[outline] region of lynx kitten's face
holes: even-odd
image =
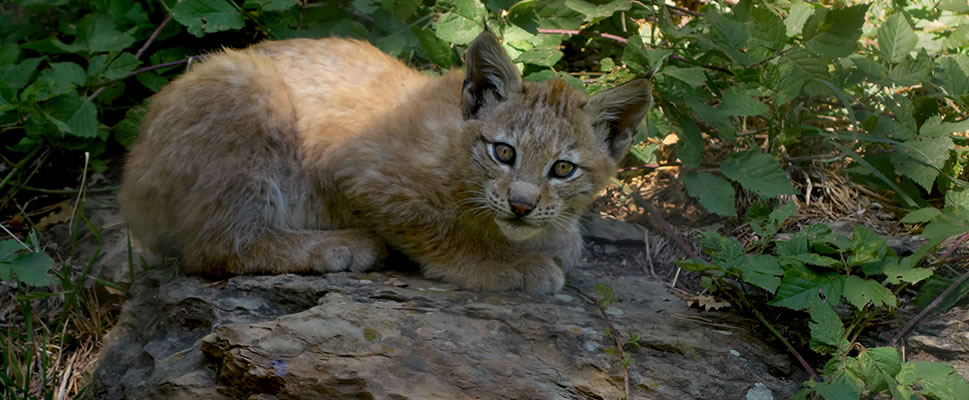
[[[540,85],[526,85],[525,90],[496,107],[491,114],[500,117],[484,118],[471,148],[473,167],[481,172],[480,179],[470,201],[474,209],[485,212],[492,216],[502,233],[509,239],[517,241],[529,239],[549,226],[569,230],[580,212],[591,199],[602,178],[600,172],[609,163],[602,149],[597,146],[592,128],[585,116],[585,99],[561,82]]]

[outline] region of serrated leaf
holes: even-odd
[[[909,53],[913,51],[917,43],[918,39],[902,13],[895,13],[887,18],[881,25],[878,30],[877,37],[880,51],[883,59],[893,63],[899,62],[908,57]]]
[[[121,54],[107,66],[102,75],[107,79],[111,80],[123,78],[132,72],[139,66],[141,65],[141,61],[135,58],[133,54],[125,52]]]
[[[487,12],[483,3],[478,0],[455,0],[455,6],[454,11],[461,16],[472,21],[482,21],[486,16]]]
[[[943,122],[940,115],[933,115],[927,119],[919,129],[919,137],[933,137],[946,136],[953,133],[957,133],[969,131],[969,120],[960,121],[955,123]]]
[[[889,73],[889,78],[892,83],[899,86],[910,86],[917,85],[929,80],[934,67],[934,63],[931,57],[923,50],[914,58],[908,57],[903,60],[892,68]]]
[[[45,58],[31,58],[26,59],[15,65],[8,65],[0,69],[0,77],[4,78],[0,80],[0,86],[4,86],[14,91],[14,92],[26,86],[30,81],[30,79],[37,70],[41,62]]]
[[[949,190],[945,196],[945,206],[948,211],[954,211],[958,208],[969,213],[969,190]]]
[[[833,267],[843,264],[839,261],[816,253],[802,253],[793,255],[785,256],[785,258],[796,260],[804,264],[828,267]]]
[[[786,31],[788,36],[794,36],[801,33],[801,31],[805,23],[814,12],[812,6],[802,1],[798,0],[792,3],[788,17],[784,21]]]
[[[901,145],[896,145],[892,155],[892,159],[897,173],[910,178],[927,191],[931,191],[934,182],[949,156],[949,152],[955,147],[952,139],[947,136],[940,137],[921,137],[906,141]]]
[[[245,24],[241,14],[226,0],[182,0],[173,8],[173,16],[175,20],[187,28],[190,33],[201,38],[205,33],[210,33],[244,28]]]
[[[138,135],[140,126],[140,122],[146,111],[144,104],[129,108],[126,112],[125,118],[113,127],[115,141],[122,145],[127,149],[130,149]]]
[[[153,71],[142,73],[135,75],[135,79],[144,86],[153,92],[157,92],[161,90],[169,81],[169,79],[158,74]]]
[[[450,68],[453,63],[453,59],[451,46],[446,42],[437,37],[433,32],[427,29],[419,29],[415,27],[412,30],[420,42],[421,46],[427,54],[429,59],[436,65],[444,69]]]
[[[905,262],[895,261],[886,262],[883,272],[887,277],[887,282],[891,284],[899,284],[902,282],[913,283],[917,283],[930,277],[934,274],[934,270],[927,268],[920,268],[914,267]]]
[[[850,55],[855,49],[862,32],[861,28],[865,20],[865,15],[869,5],[865,4],[840,8],[830,9],[824,14],[824,18],[814,29],[813,35],[804,45],[809,49],[830,58],[838,58]]]
[[[927,222],[939,215],[943,214],[939,209],[932,207],[926,207],[911,212],[901,219],[900,222],[910,224]]]
[[[784,276],[777,290],[775,298],[769,302],[770,305],[784,307],[794,310],[802,310],[808,308],[814,301],[823,300],[830,304],[837,304],[840,300],[843,290],[843,277],[836,273],[818,274],[809,278],[788,272]]]
[[[648,73],[652,64],[648,56],[642,37],[638,35],[634,35],[628,39],[622,55],[622,63],[630,69],[634,73],[641,75]]]
[[[776,291],[781,282],[780,276],[783,275],[783,271],[780,267],[775,257],[767,255],[759,255],[748,259],[739,268],[745,281],[761,288],[771,293]]]
[[[53,265],[53,260],[48,256],[39,252],[27,253],[9,260],[0,261],[0,270],[7,270],[2,275],[9,278],[9,272],[12,272],[15,278],[19,281],[31,286],[40,287],[48,286],[56,282],[48,273],[49,268]]]
[[[824,400],[859,400],[861,396],[861,392],[853,386],[842,382],[836,382],[826,383],[822,382],[815,385],[815,392],[822,396]]]
[[[568,7],[564,0],[542,0],[540,1],[535,1],[534,12],[540,25],[544,28],[574,30],[580,28],[587,19],[583,14]],[[514,10],[518,5],[515,5],[510,12]]]
[[[691,172],[686,175],[685,180],[686,187],[690,196],[697,198],[704,207],[709,211],[716,214],[726,216],[736,216],[735,203],[735,192],[730,183],[722,178],[706,173],[698,173]]]
[[[95,105],[89,100],[80,96],[75,92],[71,92],[67,94],[56,98],[45,104],[52,122],[56,126],[65,134],[80,137],[88,138],[95,137],[98,132],[97,110]]]
[[[77,37],[73,45],[83,47],[89,54],[100,52],[116,52],[124,50],[130,46],[135,42],[135,38],[126,32],[122,32],[115,29],[114,20],[109,16],[101,14],[90,14],[82,20],[78,26]]]
[[[586,16],[587,20],[594,21],[605,18],[610,17],[618,11],[622,11],[629,10],[633,4],[626,0],[616,0],[603,4],[593,4],[587,1],[579,0],[565,0],[565,5],[571,9],[579,12]]]
[[[852,266],[880,261],[889,253],[889,249],[884,239],[870,229],[859,224],[854,226],[851,242],[852,248],[852,253],[848,260],[848,264]]]
[[[439,38],[451,43],[463,45],[467,44],[474,40],[483,30],[483,28],[480,23],[466,18],[454,12],[447,12],[441,16],[435,24],[435,32]]]
[[[754,98],[734,88],[730,88],[723,92],[722,102],[719,108],[720,112],[726,115],[735,116],[754,116],[767,113],[770,109],[765,105]]]
[[[843,324],[837,314],[831,306],[825,302],[819,301],[813,301],[808,309],[812,320],[809,324],[811,335],[811,348],[816,351],[823,354],[832,354],[839,351],[843,348],[847,348],[849,345],[848,341],[844,339],[845,329]]]
[[[695,168],[699,166],[703,156],[704,146],[702,135],[698,127],[689,117],[681,116],[677,121],[677,128],[675,131],[679,139],[676,145],[676,154],[686,168]]]
[[[876,393],[898,384],[895,379],[901,368],[901,359],[896,348],[892,347],[878,347],[865,349],[857,357],[862,368],[862,372],[869,389],[872,393]]]
[[[939,399],[956,400],[964,398],[965,393],[969,393],[969,383],[950,365],[936,362],[924,361],[917,361],[903,363],[897,378],[898,384],[910,387],[917,387],[916,392]]]
[[[784,22],[781,18],[766,8],[753,8],[752,13],[753,19],[746,24],[750,30],[752,38],[761,45],[769,49],[774,50],[782,48],[787,40],[786,30]]]
[[[780,195],[796,193],[793,186],[785,174],[779,163],[773,157],[755,150],[750,150],[743,152],[735,153],[729,156],[721,165],[721,170],[725,176],[738,183],[746,189],[766,198],[772,198]]]
[[[695,88],[703,86],[706,82],[706,71],[701,68],[694,67],[688,68],[682,68],[670,66],[663,68],[660,72],[660,74],[669,76],[682,81]]]
[[[940,0],[937,7],[941,10],[951,11],[957,13],[969,13],[969,4],[968,4],[962,0]]]
[[[537,48],[537,47],[524,52],[515,59],[515,62],[522,62],[535,65],[547,67],[553,66],[563,57],[563,53],[558,48]]]
[[[887,288],[875,281],[861,278],[857,276],[848,276],[845,280],[843,296],[860,311],[870,302],[877,308],[885,306],[892,307],[896,306],[896,298],[892,292]]]

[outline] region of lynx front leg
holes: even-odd
[[[476,290],[506,290],[523,289],[536,293],[552,293],[558,291],[564,285],[565,273],[551,257],[537,253],[527,253],[508,263],[492,260],[476,260],[458,259],[445,262],[431,263],[425,265],[424,269],[427,276],[456,284],[464,288]]]
[[[276,273],[320,273],[344,271],[364,271],[374,268],[386,255],[386,245],[375,236],[366,231],[351,229],[344,230],[289,232],[267,232],[247,241],[249,243],[237,249],[233,246],[218,246],[225,241],[206,241],[195,249],[186,249],[185,262],[190,268],[202,273],[223,272],[231,274]]]

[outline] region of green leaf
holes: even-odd
[[[782,49],[787,40],[786,28],[783,20],[778,16],[766,8],[753,8],[752,13],[753,18],[748,24],[749,29],[753,40],[757,43],[769,49],[773,50]]]
[[[106,15],[100,14],[91,14],[84,18],[78,26],[77,37],[73,45],[80,46],[90,54],[101,52],[119,52],[129,47],[135,42],[135,38],[128,33],[116,30],[114,22],[112,18]]]
[[[300,4],[299,0],[256,0],[262,10],[270,12],[283,11],[290,9]]]
[[[675,131],[679,139],[676,145],[676,154],[686,168],[695,168],[699,166],[702,160],[704,148],[704,143],[699,129],[695,123],[687,116],[680,116],[677,120],[678,129]]]
[[[592,21],[596,21],[605,18],[610,17],[618,11],[625,11],[630,9],[633,4],[626,0],[616,0],[603,4],[593,4],[587,1],[579,0],[565,0],[565,5],[571,9],[579,12],[586,16],[587,20]]]
[[[444,69],[450,68],[453,63],[453,53],[450,45],[436,36],[433,32],[428,29],[420,29],[415,27],[412,30],[420,42],[422,47],[427,54],[429,59],[436,65]]]
[[[6,259],[0,262],[0,278],[5,278],[9,279],[11,271],[17,280],[31,286],[40,287],[48,286],[56,282],[48,273],[49,268],[53,265],[53,260],[48,256],[39,252],[33,252],[20,255],[11,259]]]
[[[794,188],[786,176],[779,163],[773,157],[755,150],[751,150],[743,152],[735,153],[729,156],[721,165],[721,170],[725,176],[738,183],[746,189],[756,193],[762,197],[771,198],[785,194],[796,194]]]
[[[838,274],[833,272],[805,276],[792,273],[788,270],[784,276],[774,299],[769,302],[770,305],[784,307],[794,310],[802,310],[807,308],[814,302],[822,300],[830,304],[837,304],[840,300],[843,290],[844,278]]]
[[[802,253],[788,256],[785,256],[785,259],[795,260],[808,265],[812,265],[828,267],[834,267],[842,264],[841,261],[815,253]]]
[[[862,32],[861,28],[865,20],[865,15],[869,5],[866,4],[840,8],[830,9],[824,14],[824,18],[813,30],[805,45],[809,49],[830,58],[838,58],[847,56],[854,52]],[[804,33],[808,37],[808,32]]]
[[[162,76],[152,71],[141,73],[135,76],[135,79],[147,88],[153,92],[158,92],[169,82],[168,78]]]
[[[741,265],[740,270],[745,281],[761,288],[771,293],[776,291],[781,282],[780,276],[783,275],[783,271],[778,264],[775,257],[767,255],[759,255],[749,259]]]
[[[0,45],[0,66],[15,64],[20,55],[20,49],[16,44],[12,43],[4,43]]]
[[[141,61],[135,58],[133,54],[125,52],[121,54],[107,66],[103,74],[104,78],[111,80],[123,78],[127,76],[139,66],[141,65]]]
[[[892,159],[897,173],[910,178],[927,191],[931,191],[934,182],[949,156],[949,152],[955,147],[951,138],[947,136],[940,137],[921,137],[907,141],[900,145],[896,145],[892,155]]]
[[[79,95],[75,92],[71,92],[67,94],[56,98],[45,105],[51,118],[56,121],[51,121],[65,134],[81,137],[89,138],[97,136],[98,131],[97,110],[94,104],[89,100]]]
[[[73,92],[75,87],[84,84],[86,80],[86,75],[84,69],[77,64],[69,62],[64,62],[60,63],[51,63],[50,68],[42,71],[37,79],[28,88],[24,90],[22,97],[31,99],[35,101],[44,101],[63,94]]]
[[[938,8],[941,10],[951,11],[957,13],[969,13],[969,4],[961,0],[941,0],[938,4]]]
[[[243,28],[245,24],[241,14],[226,0],[183,0],[174,6],[173,13],[174,19],[187,28],[190,33],[201,38],[205,33],[211,33],[229,30],[235,30]]]
[[[957,133],[969,131],[969,119],[954,123],[942,122],[940,115],[933,115],[927,119],[919,129],[919,137],[932,137],[947,136],[953,133]]]
[[[707,79],[706,74],[706,70],[697,67],[683,68],[670,66],[668,67],[664,67],[660,72],[661,75],[666,75],[682,81],[695,88],[703,86],[706,82]]]
[[[850,304],[854,305],[858,310],[862,310],[870,301],[877,309],[886,306],[894,308],[896,305],[896,298],[890,290],[879,283],[875,281],[861,278],[857,276],[848,276],[845,281],[843,294]]]
[[[927,222],[943,213],[939,209],[932,207],[926,207],[911,212],[901,219],[900,222],[910,224]]]
[[[900,262],[897,260],[886,262],[883,272],[887,277],[887,282],[891,284],[899,284],[903,281],[909,283],[917,283],[930,277],[934,274],[934,270],[927,268],[917,268],[906,262]]]
[[[690,172],[685,177],[685,182],[687,190],[690,196],[697,198],[700,202],[708,211],[725,216],[736,216],[735,203],[735,192],[730,183],[722,178],[706,173],[700,173]]]
[[[865,380],[871,392],[876,393],[896,385],[895,376],[900,372],[901,366],[901,359],[896,348],[892,347],[878,347],[865,349],[857,357],[860,363]]]
[[[129,150],[134,143],[139,133],[140,122],[146,111],[144,104],[129,108],[126,112],[125,118],[113,127],[114,140]]]
[[[852,253],[848,260],[848,264],[852,266],[880,261],[889,253],[889,249],[884,239],[870,229],[860,224],[854,226],[852,237]]]
[[[825,400],[857,400],[861,398],[861,392],[851,385],[841,382],[822,383],[815,383],[815,391]]]
[[[845,334],[845,329],[843,324],[831,305],[821,301],[813,301],[808,309],[812,320],[809,324],[811,335],[811,348],[817,352],[824,354],[832,354],[849,347],[850,343],[844,338]]]
[[[630,69],[634,73],[642,75],[649,72],[652,64],[648,56],[642,37],[638,35],[634,35],[628,39],[622,57],[622,63]]]
[[[526,0],[526,2],[534,4],[533,9],[538,21],[543,28],[574,30],[580,28],[587,20],[583,14],[568,7],[564,0],[552,0],[530,1]],[[509,13],[515,12],[519,5],[516,4]],[[527,29],[526,26],[519,25]]]
[[[463,45],[467,44],[474,40],[483,30],[480,22],[476,22],[454,12],[447,12],[441,16],[435,24],[435,31],[438,37],[448,42]]]
[[[45,58],[31,58],[26,59],[15,65],[6,65],[0,68],[0,87],[4,86],[14,91],[21,89],[29,83],[30,79],[37,70],[41,62]]]
[[[931,57],[923,50],[914,58],[906,58],[891,69],[889,73],[889,78],[894,85],[903,86],[911,86],[920,84],[926,81],[930,80],[931,74],[935,66]]]
[[[903,363],[897,376],[898,384],[910,387],[917,387],[916,392],[938,399],[955,400],[964,398],[965,394],[969,392],[969,383],[950,365],[936,362],[924,361]]]
[[[729,88],[723,93],[722,102],[719,108],[720,113],[732,116],[754,116],[767,113],[769,110],[768,106],[758,101],[752,97],[734,88]]]
[[[788,17],[784,20],[787,36],[791,37],[800,34],[805,23],[814,12],[812,6],[800,0],[797,0],[792,3]]]
[[[455,6],[454,11],[459,15],[471,21],[482,21],[487,15],[487,11],[483,3],[478,0],[455,0]]]
[[[522,62],[535,65],[550,67],[554,65],[563,57],[563,53],[558,48],[540,48],[536,47],[523,53],[515,59],[515,62]]]
[[[585,91],[586,90],[581,80],[562,71],[542,70],[525,76],[523,80],[527,82],[543,82],[552,79],[556,79],[564,81],[577,90]]]
[[[883,59],[893,63],[897,63],[908,57],[909,53],[915,49],[918,39],[902,13],[895,13],[887,18],[881,25],[878,30],[877,37],[880,51]]]

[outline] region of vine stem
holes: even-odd
[[[21,168],[29,162],[42,148],[42,146],[37,146],[29,153],[15,165],[14,165],[9,173],[3,179],[0,183],[0,189],[4,186],[11,180],[13,176],[17,174]]]
[[[157,37],[165,26],[170,22],[173,17],[173,12],[170,11],[166,19],[161,22],[134,56],[137,61],[140,58]],[[119,79],[111,80],[99,85],[97,89],[86,100],[92,101],[98,97],[106,88],[109,85],[137,74],[145,71],[140,70],[129,74]]]
[[[746,308],[750,310],[761,323],[765,327],[777,338],[782,342],[782,343],[801,365],[812,377],[817,382],[822,382],[822,380],[817,374],[812,367],[786,339],[776,330],[756,308],[754,308],[741,290],[737,289],[736,292],[739,296],[738,298]]]
[[[890,343],[894,346],[900,339],[930,312],[936,307],[958,287],[969,278],[969,271],[967,271],[949,285],[937,298],[918,314],[909,321],[893,338]]]
[[[565,286],[573,290],[588,301],[596,306],[607,325],[610,333],[616,344],[622,367],[624,376],[624,382],[625,398],[628,400],[632,400],[630,387],[630,383],[628,369],[625,360],[626,360],[622,345],[622,341],[617,332],[612,322],[601,303],[594,298],[583,291],[579,288],[573,285],[567,285]]]

